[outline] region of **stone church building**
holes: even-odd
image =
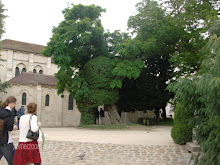
[[[44,46],[6,39],[1,42],[0,58],[5,61],[1,61],[0,70],[0,78],[3,82],[8,81],[11,83],[11,87],[7,89],[7,94],[1,93],[0,96],[0,100],[5,100],[8,96],[12,95],[17,98],[16,109],[19,109],[22,104],[26,110],[28,103],[33,102],[37,103],[38,107],[37,113],[39,121],[41,121],[44,126],[54,127],[59,126],[78,126],[80,123],[80,119],[81,115],[76,106],[75,100],[71,97],[67,91],[64,92],[64,99],[57,95],[56,83],[58,81],[54,75],[58,70],[57,66],[53,62],[51,57],[46,57],[39,53],[43,50]]]

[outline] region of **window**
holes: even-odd
[[[26,68],[24,68],[23,67],[22,72],[26,72]]]
[[[33,69],[33,73],[37,74],[36,73],[36,69]]]
[[[41,70],[39,70],[39,74],[43,74],[43,71]]]
[[[18,67],[16,67],[15,74],[15,78],[19,73],[20,72]]]
[[[45,98],[45,106],[49,106],[49,95],[47,94]]]
[[[72,96],[70,95],[69,95],[68,108],[68,110],[73,110],[73,106],[74,100]]]
[[[26,94],[25,91],[22,95],[22,105],[26,105]]]

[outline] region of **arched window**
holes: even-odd
[[[18,67],[16,67],[15,72],[15,76],[17,76],[20,72]]]
[[[43,74],[43,71],[41,70],[39,70],[39,74]]]
[[[22,72],[26,72],[26,68],[24,68],[23,67]]]
[[[49,106],[49,95],[47,94],[45,98],[45,106]]]
[[[33,69],[33,73],[36,73],[36,69]]]
[[[22,93],[22,105],[26,105],[26,93],[24,93],[26,92]]]
[[[73,110],[73,106],[74,100],[72,96],[70,95],[69,95],[68,108],[68,110]]]

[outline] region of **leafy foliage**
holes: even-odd
[[[101,24],[99,17],[101,16],[101,12],[104,12],[105,10],[98,6],[92,5],[88,6],[78,5],[72,5],[73,8],[69,7],[63,10],[64,17],[64,21],[61,22],[58,27],[54,27],[53,31],[53,35],[50,41],[47,46],[42,53],[46,56],[54,56],[54,62],[62,69],[66,69],[66,67],[73,67],[82,69],[85,64],[90,60],[101,55],[105,56],[107,53],[107,44],[103,41],[105,40],[104,35],[104,30]]]
[[[4,18],[6,18],[6,16],[2,13],[5,11],[4,6],[2,3],[2,1],[0,1],[0,38],[2,38],[2,34],[5,32],[4,27]]]
[[[111,104],[116,102],[118,98],[118,90],[116,89],[111,89],[110,84],[110,83],[114,77],[112,73],[114,66],[110,59],[106,57],[100,56],[96,58],[92,60],[91,60],[85,65],[83,70],[85,79],[88,84],[89,89],[89,94],[86,100],[90,100],[90,104],[91,104],[95,107],[105,104]]]
[[[214,32],[216,31],[209,31],[212,35],[207,44],[203,49],[204,51],[209,52],[203,62],[198,76],[194,75],[189,78],[179,79],[177,84],[169,87],[176,93],[176,98],[178,102],[184,103],[184,107],[187,109],[195,110],[195,114],[196,116],[193,121],[194,126],[198,126],[197,133],[197,138],[203,152],[202,158],[198,160],[194,163],[199,164],[220,164],[219,154],[220,152],[220,121],[220,113],[219,109],[220,105],[220,68],[220,52],[219,47],[220,43],[220,39]],[[219,22],[215,25],[215,29],[220,29]]]
[[[197,113],[199,119],[202,119],[203,123],[201,120],[196,120],[199,127],[197,132],[198,140],[203,150],[204,154],[199,164],[220,164],[220,145],[219,147],[220,141],[220,101],[219,103],[220,97],[220,51],[219,47],[220,43],[220,37],[214,34],[210,39],[209,43],[208,43],[206,48],[211,52],[207,58],[203,63],[201,73],[202,75],[200,79],[198,79],[198,91],[200,92],[201,96],[199,99],[203,106]],[[220,27],[218,23],[218,28],[220,31]]]
[[[122,89],[120,89],[120,98],[117,104],[119,109],[125,111],[143,110],[150,109],[156,109],[158,118],[159,116],[159,109],[165,108],[167,102],[170,98],[170,93],[166,91],[167,83],[172,77],[173,70],[172,63],[168,61],[171,54],[175,52],[175,46],[179,39],[179,35],[176,35],[179,29],[175,25],[171,17],[166,15],[165,11],[157,2],[148,0],[144,0],[136,5],[137,9],[137,13],[135,16],[131,16],[128,21],[128,27],[136,36],[132,41],[128,41],[126,49],[121,49],[120,53],[125,51],[128,54],[133,54],[130,52],[136,52],[135,57],[139,57],[144,63],[144,67],[141,72],[140,76],[136,79],[125,79],[123,82]]]
[[[128,33],[122,32],[120,30],[116,30],[112,33],[108,31],[104,34],[106,42],[108,45],[108,52],[115,56],[120,55],[118,54],[121,49],[122,46],[125,41],[129,41],[131,39]]]
[[[1,82],[1,78],[0,80],[0,92],[2,92],[6,93],[6,88],[10,87],[10,84],[7,82]]]
[[[171,96],[170,94],[166,89],[167,85],[166,82],[170,77],[171,72],[172,74],[172,70],[168,61],[164,59],[154,57],[149,57],[147,61],[145,63],[145,67],[142,71],[140,77],[135,80],[133,79],[126,79],[123,81],[123,85],[121,89],[120,90],[120,96],[117,105],[120,111],[128,111],[141,110],[143,111],[147,109],[150,110],[156,109],[158,110],[166,106],[167,101],[169,100]],[[170,69],[170,73],[166,70]]]
[[[167,13],[172,16],[176,27],[180,27],[183,29],[175,34],[180,37],[179,41],[176,45],[176,50],[174,54],[172,54],[172,58],[170,59],[179,70],[176,74],[177,76],[184,75],[189,75],[194,72],[199,70],[202,62],[206,54],[206,52],[199,50],[205,46],[208,40],[204,37],[208,35],[205,34],[210,27],[214,21],[218,19],[217,15],[217,11],[214,5],[214,1],[204,0],[169,0],[166,1],[168,8]]]

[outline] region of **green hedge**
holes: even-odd
[[[193,112],[185,110],[183,106],[178,103],[175,110],[174,122],[174,126],[172,128],[171,132],[171,136],[176,143],[179,144],[186,144],[186,142],[192,141],[192,127],[189,122],[191,117],[193,117]]]

